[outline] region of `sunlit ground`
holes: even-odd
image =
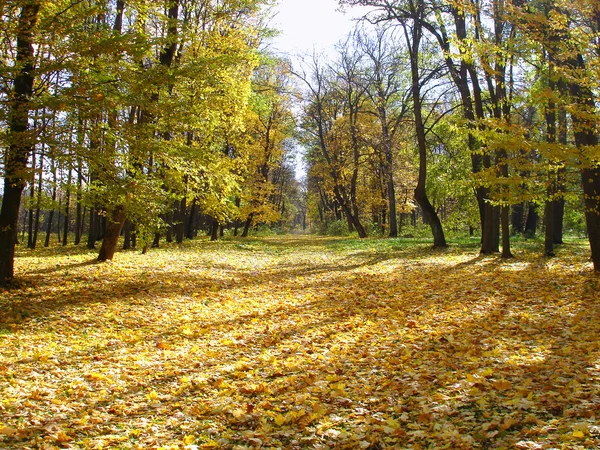
[[[497,257],[480,257],[474,245],[435,252],[428,244],[401,240],[354,240],[295,236],[216,242],[200,240],[153,250],[147,256],[134,252],[118,252],[114,263],[95,264],[95,254],[83,249],[20,250],[15,264],[21,287],[0,293],[0,448],[229,449],[261,448],[312,449],[448,448],[453,449],[545,448],[588,449],[600,445],[600,293],[600,279],[592,274],[587,249],[581,241],[560,247],[557,258],[547,260],[529,248],[515,248],[516,259],[504,263]]]

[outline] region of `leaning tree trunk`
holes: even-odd
[[[126,218],[125,210],[124,206],[119,205],[114,210],[107,221],[106,229],[104,235],[98,258],[99,261],[103,261],[112,260],[116,251],[118,240],[119,237]]]
[[[25,3],[21,10],[17,27],[16,51],[17,71],[13,86],[13,95],[9,105],[8,132],[9,144],[5,154],[3,199],[0,214],[0,285],[10,282],[14,275],[14,262],[16,239],[16,232],[22,192],[28,179],[27,168],[27,161],[33,149],[34,143],[28,132],[29,126],[29,114],[33,92],[34,78],[34,60],[33,31],[37,22],[40,3],[35,1]]]
[[[434,248],[445,248],[447,246],[441,222],[437,213],[428,198],[426,191],[427,161],[427,148],[425,132],[425,128],[422,115],[421,84],[419,69],[419,58],[420,44],[423,30],[415,24],[412,28],[412,40],[409,36],[408,27],[404,24],[404,31],[409,51],[411,71],[412,91],[415,124],[419,154],[419,170],[417,186],[414,191],[415,199],[423,212],[424,218],[431,228],[434,240]],[[423,14],[419,10],[417,14]]]
[[[248,217],[245,222],[243,231],[241,237],[245,238],[248,237],[250,226],[251,226],[254,214],[255,213],[251,213]]]

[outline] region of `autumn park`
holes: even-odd
[[[600,4],[595,0],[335,0],[338,14],[355,12],[352,29],[332,49],[292,54],[276,50],[278,8],[293,0],[11,0],[1,2],[0,128],[0,449],[150,449],[154,450],[245,449],[569,449],[600,449]]]

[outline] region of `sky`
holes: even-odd
[[[278,4],[274,9],[274,16],[271,25],[281,31],[280,35],[274,39],[272,46],[273,50],[292,56],[296,54],[312,54],[313,50],[330,54],[335,44],[344,39],[354,27],[353,19],[361,16],[367,10],[363,8],[347,8],[345,13],[339,11],[338,0],[279,0]]]

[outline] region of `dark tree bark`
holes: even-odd
[[[251,213],[248,217],[245,222],[243,231],[241,237],[245,238],[248,237],[250,227],[252,223],[253,217],[253,213]]]
[[[519,233],[519,234],[523,232],[524,210],[524,203],[520,203],[512,206],[512,211],[511,220],[512,228],[514,233]]]
[[[596,107],[596,98],[594,93],[586,82],[572,81],[570,87],[570,93],[579,110],[572,114],[572,119],[576,145],[582,154],[586,154],[586,148],[598,145],[597,122],[597,114],[594,114]],[[586,161],[581,171],[584,198],[586,225],[591,251],[591,255],[595,272],[600,272],[600,167],[592,161]],[[572,67],[584,72],[588,69],[582,55],[578,55],[576,61],[571,62]],[[599,16],[598,22],[600,22],[600,11]]]
[[[34,249],[36,248],[41,216],[42,189],[43,187],[43,171],[40,169],[38,180],[37,194],[35,216],[34,226],[33,231],[33,235],[31,245],[29,248]],[[42,151],[40,155],[40,168],[43,167],[44,153],[43,146]]]
[[[219,225],[220,227],[218,220],[213,218],[211,225],[210,234],[210,240],[213,241],[217,241],[219,237]]]
[[[565,202],[564,195],[566,191],[566,167],[560,167],[557,172],[556,191],[558,197],[554,202],[553,208],[554,220],[554,244],[558,245],[563,244]],[[565,147],[568,143],[567,114],[565,107],[562,106],[558,108],[558,142]],[[566,88],[565,84],[562,80],[558,82],[558,89],[564,92]]]
[[[548,174],[548,182],[547,193],[548,199],[546,200],[544,217],[545,225],[545,235],[544,244],[546,256],[554,256],[555,222],[556,216],[555,211],[556,201],[554,197],[556,195],[557,187],[556,172],[553,168],[552,162]],[[556,143],[556,134],[557,130],[556,121],[556,103],[551,99],[548,103],[545,116],[546,120],[546,141],[550,144]],[[551,79],[548,86],[552,90],[556,90],[556,83]],[[553,75],[551,70],[550,76]]]
[[[173,242],[174,217],[174,213],[171,211],[166,214],[166,220],[165,220],[167,225],[166,232],[166,242],[169,243]]]
[[[35,145],[32,145],[32,173],[30,191],[30,205],[28,213],[28,239],[27,246],[30,250],[35,248],[35,243],[33,239],[33,230],[35,217],[34,210],[34,199],[36,198],[35,181],[36,160],[36,156]],[[38,115],[36,110],[34,121],[34,129],[36,128],[38,119]],[[40,173],[43,164],[41,162],[40,167]]]
[[[123,250],[128,250],[132,248],[132,234],[133,224],[128,218],[123,226],[124,235]]]
[[[105,261],[112,260],[116,250],[119,237],[126,218],[125,212],[125,208],[121,206],[117,206],[108,219],[103,241],[98,256],[98,261]]]
[[[510,211],[510,206],[503,206],[501,209],[501,218],[502,240],[502,252],[501,257],[504,259],[512,258],[513,256],[511,251],[510,242],[510,219],[509,215]]]
[[[537,210],[537,206],[533,203],[528,204],[528,212],[525,227],[525,231],[524,233],[526,238],[532,238],[536,236],[539,216]]]
[[[8,130],[9,144],[5,154],[5,162],[3,198],[0,213],[0,285],[8,284],[14,276],[14,262],[17,225],[22,193],[28,178],[27,163],[29,156],[33,150],[34,139],[28,131],[30,127],[28,123],[34,82],[34,58],[33,31],[37,22],[40,3],[36,1],[28,1],[22,6],[17,28],[16,57],[18,70],[13,87],[13,96],[9,106]]]
[[[91,206],[89,213],[89,224],[87,244],[87,249],[94,249],[97,239],[97,235],[98,225],[97,223],[100,219],[94,206]]]
[[[240,222],[238,218],[237,217],[234,221],[234,229],[233,236],[237,237],[240,224]],[[236,197],[235,200],[235,206],[239,209],[241,202],[240,197]]]
[[[435,248],[445,248],[447,246],[441,222],[435,209],[429,200],[426,191],[427,163],[427,147],[425,130],[425,126],[422,114],[421,85],[421,78],[419,68],[420,47],[423,29],[419,23],[423,14],[423,1],[417,1],[411,13],[414,22],[411,28],[407,23],[403,23],[404,34],[409,51],[409,55],[411,71],[412,91],[413,109],[419,154],[419,169],[417,186],[414,191],[415,199],[421,208],[423,212],[425,222],[430,226],[433,236]]]
[[[179,245],[183,243],[185,227],[185,223],[187,207],[187,200],[185,195],[179,202],[179,207],[177,216],[176,233],[176,241]]]
[[[197,216],[197,201],[194,197],[190,210],[187,226],[187,230],[186,235],[187,239],[192,239],[196,236]]]
[[[482,238],[482,243],[480,253],[483,254],[491,254],[499,252],[499,246],[500,236],[499,232],[500,216],[500,208],[486,201],[485,210],[485,216],[483,233]]]

